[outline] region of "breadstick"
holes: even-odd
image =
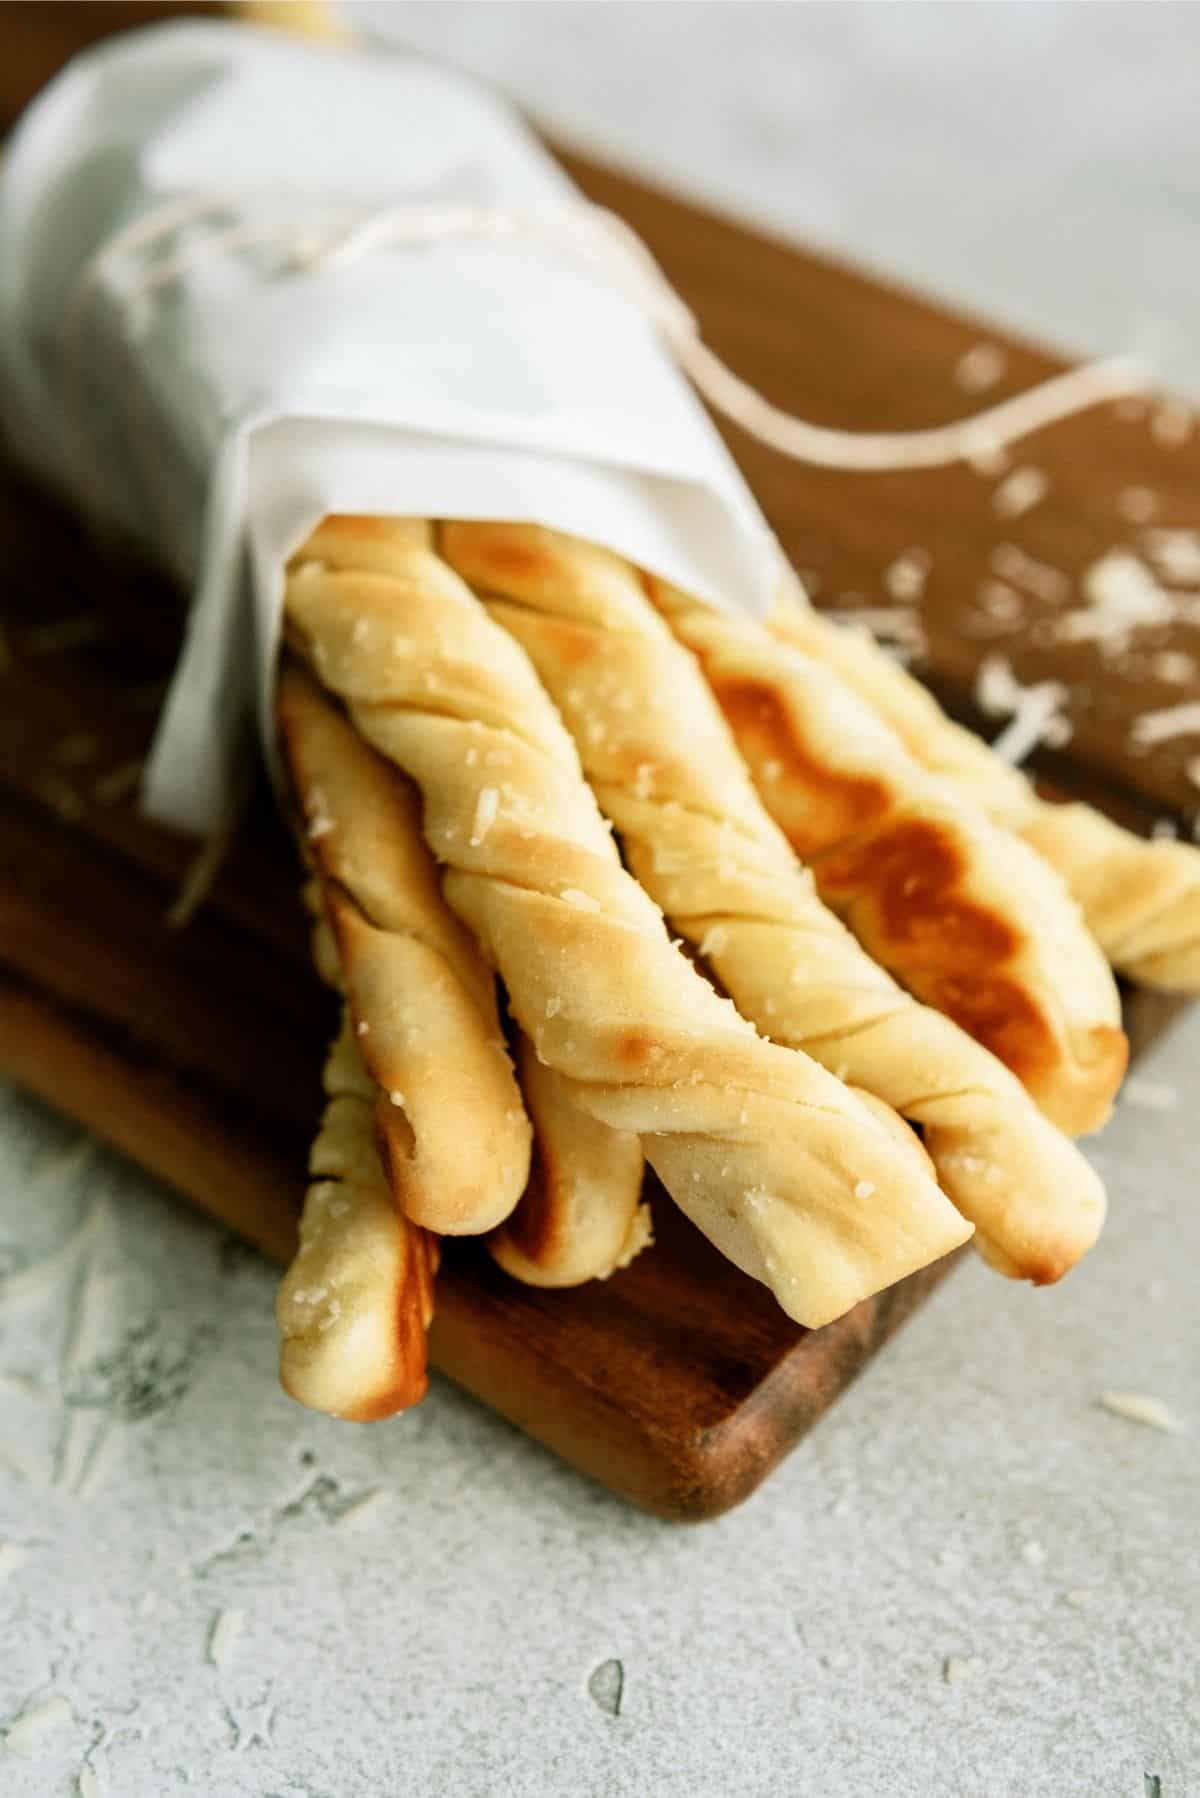
[[[1107,1115],[1128,1057],[1116,989],[1104,958],[1060,880],[1025,843],[996,827],[913,760],[893,732],[819,663],[780,642],[754,618],[719,613],[650,578],[646,588],[677,636],[700,660],[767,809],[816,878],[818,890],[874,957],[914,995],[947,1014],[1012,1068],[1049,1118],[1071,1135],[1098,1128]]]
[[[641,1136],[645,1154],[675,1200],[733,1261],[770,1286],[790,1316],[814,1326],[964,1241],[972,1232],[932,1182],[897,1155],[887,1133],[838,1081],[799,1053],[763,1041],[669,941],[658,909],[622,867],[565,729],[524,654],[440,558],[378,520],[327,519],[296,557],[285,588],[289,634],[324,683],[343,698],[360,732],[415,780],[422,793],[426,839],[445,868],[442,890],[505,981],[511,1009],[542,1061],[558,1071],[573,1102],[603,1123]]]
[[[310,1408],[353,1421],[374,1421],[418,1402],[426,1392],[426,1332],[432,1315],[434,1278],[438,1261],[438,1239],[409,1221],[395,1205],[377,1152],[374,1121],[375,1088],[362,1067],[347,1013],[327,1061],[323,1078],[328,1101],[310,1161],[312,1175],[300,1224],[300,1247],[276,1295],[281,1384],[292,1397]]]
[[[783,601],[770,622],[777,636],[834,670],[903,741],[910,754],[927,769],[952,783],[966,798],[982,806],[994,820],[1019,833],[1062,876],[1107,957],[1120,972],[1141,983],[1170,990],[1200,992],[1200,848],[1172,841],[1143,840],[1083,803],[1061,804],[1042,800],[1024,774],[1001,759],[977,737],[948,718],[932,695],[862,633],[834,625],[806,605]]]
[[[502,1268],[527,1284],[549,1287],[571,1286],[593,1278],[605,1278],[628,1263],[653,1240],[649,1208],[640,1202],[644,1159],[638,1136],[609,1127],[572,1103],[557,1071],[540,1063],[527,1038],[518,1037],[517,1062],[522,1091],[534,1128],[534,1151],[529,1183],[513,1215],[489,1238],[489,1249]]]
[[[322,906],[333,940],[361,1057],[378,1090],[377,1117],[386,1168],[411,1220],[441,1234],[478,1233],[494,1228],[511,1212],[527,1183],[531,1130],[501,1032],[493,976],[441,898],[436,869],[421,837],[417,803],[411,787],[359,737],[313,681],[297,668],[286,667],[278,682],[276,708],[287,766],[306,829],[306,848],[319,874]]]
[[[627,863],[676,929],[703,955],[738,1008],[774,1040],[802,1049],[920,1126],[944,1191],[976,1227],[976,1243],[1003,1270],[1042,1282],[1056,1279],[1092,1244],[1104,1216],[1103,1188],[1082,1155],[1042,1116],[1014,1076],[950,1020],[906,995],[823,904],[759,799],[701,669],[653,608],[633,568],[607,551],[531,526],[455,524],[441,530],[442,553],[525,649],[574,737],[592,788],[619,833]]]

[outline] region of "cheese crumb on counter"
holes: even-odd
[[[1162,1401],[1150,1395],[1109,1391],[1100,1395],[1098,1402],[1101,1407],[1113,1414],[1128,1420],[1165,1433],[1178,1433],[1180,1429],[1178,1421]]]
[[[54,1695],[39,1704],[25,1710],[6,1727],[4,1738],[6,1748],[26,1758],[32,1758],[37,1752],[38,1739],[49,1730],[74,1722],[74,1713],[68,1701],[60,1695]]]
[[[208,1660],[219,1670],[224,1670],[232,1661],[236,1654],[244,1623],[244,1613],[238,1608],[227,1608],[216,1614],[211,1627],[208,1644]]]

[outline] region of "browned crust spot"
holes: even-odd
[[[785,703],[770,684],[745,675],[723,677],[709,671],[710,684],[772,813],[802,859],[859,832],[886,814],[892,801],[888,787],[876,777],[842,775],[811,755]],[[767,778],[770,764],[778,764],[776,779]]]
[[[428,1389],[427,1334],[433,1314],[433,1285],[441,1254],[437,1236],[411,1224],[408,1228],[408,1263],[397,1294],[395,1354],[391,1380],[385,1388],[347,1414],[347,1421],[370,1422],[381,1420],[422,1401]]]
[[[542,1265],[553,1255],[557,1247],[558,1225],[561,1219],[561,1204],[556,1202],[557,1193],[553,1170],[548,1169],[541,1141],[535,1134],[528,1182],[516,1209],[501,1227],[501,1233],[524,1258],[536,1265]]]
[[[836,901],[865,893],[878,909],[880,939],[887,944],[886,962],[923,1000],[942,1011],[996,1055],[1032,1088],[1062,1066],[1063,1052],[1054,1027],[1023,982],[1002,970],[1021,948],[1022,938],[1010,922],[962,893],[966,864],[961,850],[935,821],[907,819],[820,861],[815,869],[821,891]]]
[[[448,549],[454,561],[469,570],[468,578],[473,584],[494,585],[501,590],[509,580],[519,587],[530,582],[542,582],[554,576],[559,566],[557,559],[533,534],[513,527],[472,525],[467,532],[457,532],[452,525],[443,528]]]

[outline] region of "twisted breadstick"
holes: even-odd
[[[902,740],[911,755],[930,771],[952,782],[965,798],[981,805],[995,821],[1017,832],[1056,869],[1072,893],[1105,954],[1118,970],[1144,985],[1200,992],[1200,848],[1174,841],[1144,841],[1084,804],[1056,804],[1040,799],[1029,780],[968,731],[949,720],[931,694],[886,655],[865,633],[846,631],[807,607],[784,599],[770,622],[777,636],[835,671]]]
[[[300,1224],[300,1247],[276,1295],[281,1384],[292,1397],[310,1408],[353,1421],[374,1421],[418,1402],[426,1392],[426,1332],[432,1315],[434,1278],[438,1261],[438,1239],[407,1220],[395,1204],[377,1152],[374,1122],[375,1088],[362,1067],[347,1014],[326,1062],[324,1081],[328,1102],[310,1160],[312,1175]]]
[[[572,1286],[593,1278],[605,1278],[634,1259],[653,1240],[649,1207],[639,1203],[644,1159],[637,1136],[607,1126],[572,1103],[560,1074],[539,1061],[528,1039],[519,1036],[517,1048],[519,1079],[534,1129],[534,1154],[528,1186],[513,1215],[489,1239],[489,1249],[502,1268],[527,1284],[549,1287]]]
[[[947,1018],[918,1003],[896,985],[822,903],[757,795],[701,670],[651,605],[632,567],[608,551],[532,526],[447,523],[440,535],[442,553],[528,653],[575,739],[590,785],[620,835],[627,863],[676,929],[705,957],[740,1011],[776,1041],[801,1049],[919,1125],[943,1187],[958,1209],[976,1225],[976,1244],[1004,1270],[1043,1282],[1057,1278],[1092,1244],[1104,1216],[1103,1188],[1081,1154],[1040,1114],[1013,1074]]]
[[[448,914],[438,886],[436,869],[421,839],[417,803],[411,789],[362,742],[307,674],[285,667],[278,682],[276,708],[285,759],[306,828],[306,848],[319,873],[321,896],[363,1062],[378,1091],[377,1117],[386,1168],[412,1220],[442,1234],[477,1233],[492,1229],[511,1213],[525,1186],[530,1163],[530,1127],[502,1037],[493,978],[460,925]]]
[[[846,921],[869,953],[919,998],[951,1017],[1015,1071],[1047,1116],[1071,1135],[1099,1127],[1107,1114],[1128,1057],[1115,986],[1104,959],[1060,881],[1035,853],[960,802],[951,787],[927,774],[867,706],[810,658],[780,643],[763,625],[746,616],[721,614],[649,577],[646,588],[679,639],[698,656],[768,810],[814,875],[822,898]]]
[[[343,697],[360,732],[416,780],[424,799],[424,834],[445,868],[443,891],[505,981],[512,1010],[542,1060],[560,1073],[571,1101],[604,1123],[640,1135],[646,1155],[677,1202],[733,1261],[770,1286],[791,1316],[815,1326],[960,1243],[971,1231],[928,1178],[895,1150],[885,1130],[834,1078],[798,1053],[764,1042],[669,942],[658,910],[620,863],[563,726],[523,652],[488,616],[445,563],[380,520],[329,519],[304,546],[290,570],[285,594],[289,633],[326,685]]]

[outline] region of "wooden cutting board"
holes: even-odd
[[[147,743],[178,638],[178,599],[141,570],[105,564],[70,519],[11,476],[0,482],[5,650],[0,686],[0,1067],[112,1142],[278,1260],[290,1252],[332,1010],[309,968],[292,849],[262,796],[210,901],[185,931],[163,922],[195,846],[137,818],[127,782]],[[431,1350],[437,1367],[556,1452],[638,1504],[677,1520],[712,1517],[747,1496],[949,1269],[930,1268],[816,1334],[790,1323],[763,1289],[724,1263],[659,1193],[653,1194],[657,1245],[618,1277],[568,1293],[534,1292],[510,1281],[472,1244],[447,1244]],[[1018,534],[1029,553],[1074,571],[1111,544],[1124,488],[1154,490],[1174,525],[1200,521],[1200,455],[1194,445],[1164,444],[1141,420],[1111,411],[1053,431],[1030,451],[1052,479],[1048,496],[1029,518],[1001,525],[991,500],[994,484],[965,469],[920,476],[834,477],[783,464],[735,437],[730,441],[789,551],[834,604],[883,603],[889,563],[915,545],[928,557],[929,672],[960,710],[967,710],[981,640],[964,631],[960,612],[989,574],[997,543]],[[622,212],[654,248],[723,356],[779,401],[828,423],[880,427],[937,422],[970,409],[953,371],[980,328],[846,269],[767,240],[575,156],[564,159],[587,192]],[[1106,667],[1103,706],[1082,704],[1058,780],[1137,820],[1185,810],[1189,789],[1173,750],[1132,760],[1118,751],[1143,694]],[[1004,392],[1051,370],[1052,359],[987,333],[1008,348]],[[1137,1045],[1162,1032],[1179,1007],[1140,996],[1128,1014]],[[1022,629],[1003,646],[1022,673],[1047,672],[1046,648]]]

